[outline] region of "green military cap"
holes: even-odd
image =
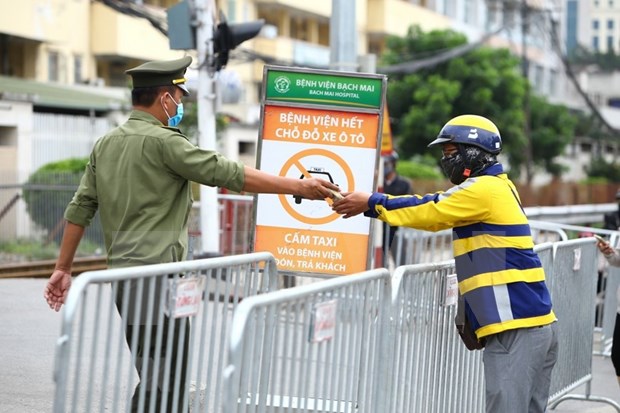
[[[189,55],[179,59],[163,61],[150,61],[131,69],[127,70],[125,73],[132,76],[134,88],[175,85],[182,89],[185,95],[189,95],[189,91],[185,84],[187,80],[184,76],[187,68],[191,63],[192,59]]]

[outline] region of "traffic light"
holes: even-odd
[[[227,65],[230,51],[236,48],[239,44],[256,36],[264,25],[264,19],[242,23],[228,24],[223,13],[220,13],[220,21],[214,30],[213,36],[214,54],[213,64],[215,71],[218,71]]]

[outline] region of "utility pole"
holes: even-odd
[[[198,92],[197,101],[199,146],[206,150],[216,151],[216,105],[215,74],[227,65],[230,52],[243,42],[256,36],[264,25],[264,20],[233,24],[228,24],[222,12],[217,27],[215,27],[215,15],[216,9],[215,0],[182,0],[168,10],[169,39],[171,49],[196,50],[198,62]],[[219,206],[217,196],[217,188],[200,185],[200,215],[201,247],[199,255],[220,255],[220,239]]]
[[[199,146],[204,149],[211,150],[216,150],[216,110],[215,105],[216,99],[214,73],[210,73],[213,66],[212,61],[214,54],[214,46],[213,35],[214,31],[215,7],[213,0],[193,0],[196,14],[196,46],[198,62],[198,90],[197,103]],[[201,254],[220,254],[220,238],[219,207],[217,197],[217,188],[200,185],[200,212]]]
[[[356,0],[332,0],[332,15],[330,19],[330,68],[334,70],[345,71],[357,71],[358,66],[357,59],[357,47],[356,16]]]
[[[524,119],[524,133],[526,140],[526,180],[528,185],[531,184],[533,177],[533,151],[530,124],[531,120],[530,103],[530,93],[531,95],[529,79],[529,60],[527,54],[527,36],[529,32],[529,7],[526,0],[521,0],[521,30],[522,34],[521,39],[522,71],[522,75],[526,83],[525,88],[525,92],[523,105]]]

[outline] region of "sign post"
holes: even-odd
[[[300,179],[316,177],[330,181],[340,186],[342,192],[361,191],[371,192],[376,188],[386,79],[383,75],[266,66],[264,70],[261,109],[261,121],[257,168],[273,174]],[[274,255],[281,271],[335,275],[345,275],[366,270],[371,267],[372,255],[371,220],[361,215],[345,220],[331,210],[330,202],[308,200],[299,196],[259,194],[254,204],[255,226],[253,237],[255,251],[269,251]]]

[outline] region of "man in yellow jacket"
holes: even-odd
[[[453,250],[460,293],[464,296],[465,310],[479,340],[486,342],[483,356],[486,387],[486,411],[498,413],[543,413],[546,409],[552,370],[557,358],[558,344],[550,295],[545,282],[545,274],[538,256],[533,250],[534,245],[529,225],[514,184],[508,178],[497,158],[503,146],[499,130],[493,122],[483,117],[474,115],[462,115],[448,121],[430,146],[441,145],[443,153],[441,160],[442,169],[455,186],[446,191],[427,195],[393,196],[387,194],[352,192],[333,204],[333,209],[347,218],[362,213],[369,217],[377,218],[391,225],[404,226],[431,231],[453,228]]]

